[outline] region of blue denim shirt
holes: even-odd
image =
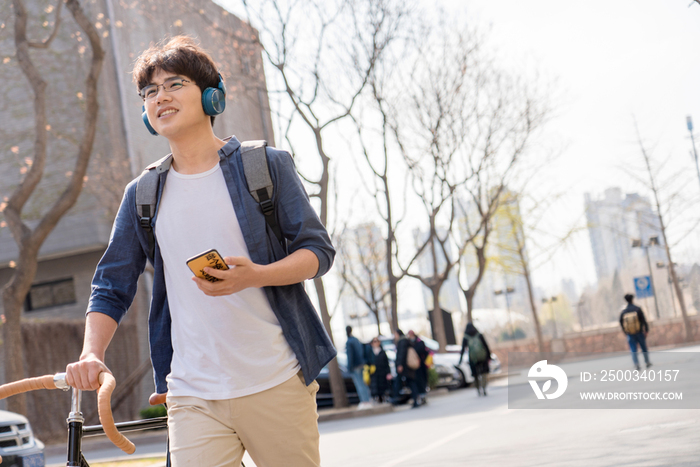
[[[300,249],[308,249],[318,256],[319,266],[316,277],[323,275],[331,268],[335,253],[327,232],[309,202],[309,198],[300,181],[289,153],[272,148],[267,149],[270,172],[274,188],[273,199],[279,224],[287,243],[286,252],[266,223],[260,207],[248,191],[240,155],[240,142],[233,136],[219,152],[220,163],[233,206],[252,261],[258,264],[271,264]],[[148,238],[140,225],[135,203],[137,178],[128,184],[114,223],[107,249],[95,271],[87,312],[102,312],[120,323],[136,295],[138,277],[144,272],[147,259],[153,265],[154,275],[149,317],[149,338],[156,390],[159,394],[167,392],[166,377],[169,373],[173,352],[171,340],[171,321],[164,275],[164,267],[157,240],[157,209],[151,223],[154,230],[156,241],[154,258],[147,258]],[[285,286],[264,287],[264,291],[281,326],[283,334],[298,359],[307,385],[312,383],[322,369],[337,353],[301,283]],[[172,158],[168,157],[159,162],[158,170],[160,179],[158,196],[160,200]]]

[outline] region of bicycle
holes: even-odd
[[[135,445],[121,432],[138,431],[159,428],[167,428],[167,417],[160,417],[149,419],[117,423],[115,424],[111,409],[111,396],[117,383],[111,373],[103,372],[99,375],[100,387],[97,392],[98,414],[101,425],[83,427],[84,418],[80,408],[82,391],[72,388],[71,406],[71,410],[67,419],[68,431],[67,467],[90,467],[81,450],[83,436],[95,436],[103,434],[116,446],[126,453],[132,455],[135,451]],[[59,373],[52,375],[29,378],[0,386],[0,400],[11,396],[38,389],[60,389],[64,391],[71,389],[66,382],[66,373]],[[170,466],[169,455],[166,466]]]

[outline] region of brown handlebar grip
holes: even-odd
[[[111,409],[111,395],[115,388],[116,384],[114,377],[110,373],[102,372],[99,376],[100,387],[97,394],[98,402],[98,415],[106,436],[113,442],[113,444],[128,454],[133,454],[135,450],[134,444],[118,431],[115,425]]]
[[[0,399],[4,399],[11,396],[29,391],[41,389],[56,389],[56,386],[54,382],[54,375],[45,375],[45,376],[29,378],[14,382],[5,384],[0,387]]]

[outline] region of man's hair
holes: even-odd
[[[189,78],[199,87],[202,92],[209,87],[218,88],[219,73],[211,56],[197,44],[193,38],[184,35],[180,35],[169,39],[164,39],[159,43],[148,48],[137,58],[132,72],[133,80],[139,90],[151,83],[153,75],[159,70],[183,76]],[[215,117],[211,116],[211,124],[213,125]]]
[[[633,299],[634,299],[634,295],[629,293],[625,295],[624,294],[624,298],[628,303],[632,303]]]
[[[400,329],[398,327],[395,331],[400,337],[403,336],[404,336],[404,332]]]
[[[352,334],[352,327],[348,325],[347,327],[346,325],[346,333],[348,337]]]

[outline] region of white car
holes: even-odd
[[[26,417],[16,413],[0,410],[0,454],[2,457],[2,466],[42,467],[45,465],[44,454],[44,444],[34,437],[31,427]]]

